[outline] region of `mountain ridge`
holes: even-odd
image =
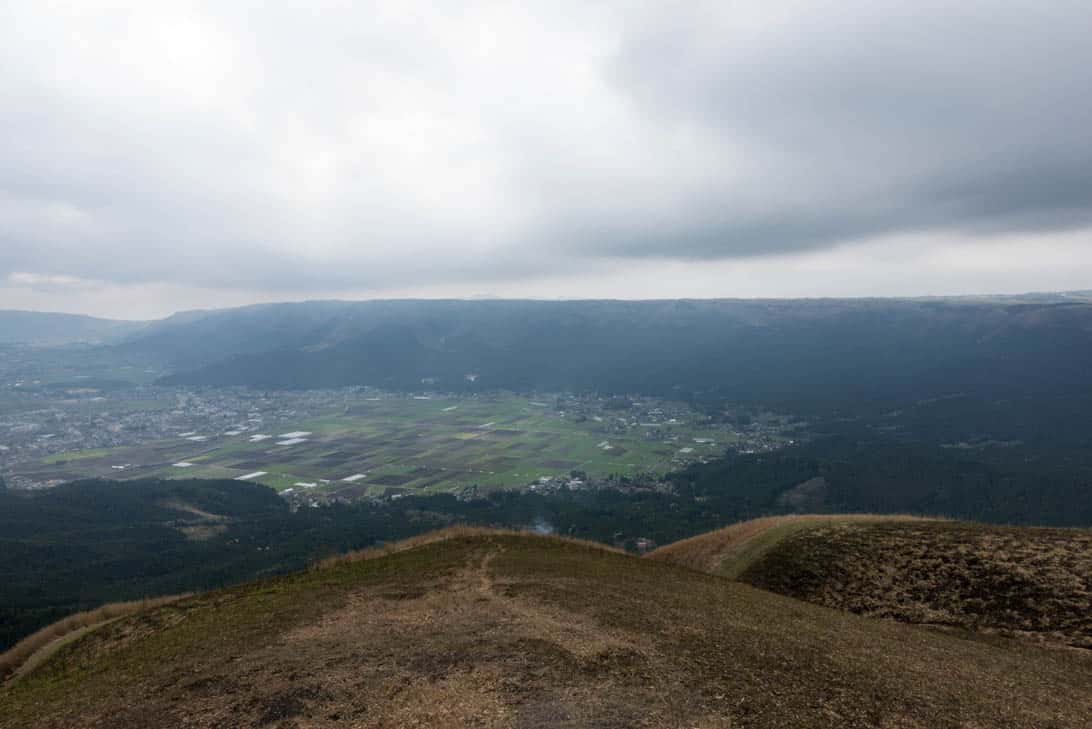
[[[1083,357],[1092,358],[1092,305],[1083,301],[1015,302],[892,300],[826,300],[506,301],[410,300],[263,305],[208,313],[194,318],[155,325],[121,345],[121,350],[159,357],[173,369],[164,384],[306,388],[357,385],[411,389],[429,386],[454,391],[484,389],[591,390],[655,394],[706,393],[721,397],[784,400],[813,397],[824,388],[839,398],[918,397],[968,389],[999,397],[1058,390],[1083,381]]]
[[[59,345],[75,343],[108,343],[118,341],[135,334],[146,326],[146,321],[110,319],[74,314],[20,310],[0,310],[0,344],[14,344]]]

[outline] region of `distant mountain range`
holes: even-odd
[[[79,315],[11,310],[0,310],[0,344],[16,344],[58,345],[81,342],[90,343],[114,342],[133,334],[148,325],[144,322],[113,320]]]
[[[587,301],[472,300],[316,301],[183,313],[145,325],[57,315],[0,313],[0,340],[69,341],[81,337],[109,343],[119,353],[153,357],[174,371],[164,383],[295,388],[369,385],[406,389],[486,390],[493,388],[583,390],[759,400],[934,397],[961,391],[1001,397],[1061,392],[1088,385],[1087,363],[1092,361],[1092,303],[1082,293],[945,299]]]

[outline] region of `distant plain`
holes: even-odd
[[[719,455],[739,437],[730,427],[705,423],[701,415],[675,403],[673,412],[687,412],[688,418],[663,418],[657,423],[642,422],[634,411],[610,411],[591,416],[559,412],[552,403],[516,395],[500,394],[480,397],[393,397],[360,402],[326,416],[303,418],[287,427],[280,421],[273,430],[256,425],[238,434],[210,433],[151,441],[141,445],[58,454],[27,471],[38,477],[65,480],[87,477],[237,478],[260,472],[252,480],[282,491],[308,489],[349,497],[380,496],[394,493],[458,491],[474,485],[486,489],[523,487],[543,477],[564,476],[579,470],[594,478],[650,473],[660,475],[689,462]],[[306,433],[300,442],[283,446],[286,434]],[[250,441],[254,434],[273,436],[258,442]]]

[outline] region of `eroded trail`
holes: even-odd
[[[677,709],[653,705],[639,694],[638,686],[648,681],[651,645],[605,629],[589,617],[520,596],[520,582],[497,573],[506,553],[502,545],[489,545],[488,549],[470,554],[461,567],[422,592],[360,591],[342,608],[325,615],[319,622],[292,631],[253,659],[255,674],[263,677],[249,688],[298,694],[300,685],[289,686],[281,677],[291,669],[270,670],[290,656],[297,665],[308,656],[324,665],[322,688],[306,698],[308,705],[348,699],[353,708],[336,712],[354,718],[353,727],[486,727],[599,726],[603,727],[674,726],[668,719]],[[633,671],[633,686],[620,685],[618,671]],[[351,645],[344,643],[346,634],[355,637]],[[646,724],[650,715],[661,719]]]
[[[495,597],[493,590],[493,580],[489,572],[490,565],[501,551],[503,551],[503,547],[499,547],[496,551],[491,551],[482,557],[480,562],[477,567],[479,594],[488,598]]]
[[[477,593],[483,598],[491,601],[507,615],[506,622],[541,639],[549,640],[573,656],[586,660],[625,654],[631,657],[638,656],[647,661],[653,649],[652,641],[643,641],[641,645],[630,636],[612,631],[590,619],[540,602],[523,599],[514,594],[507,594],[515,584],[496,580],[491,572],[491,565],[504,554],[503,546],[484,555],[473,570],[477,577]]]

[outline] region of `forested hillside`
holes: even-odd
[[[125,345],[126,350],[159,356],[176,368],[167,383],[299,388],[362,384],[413,389],[424,385],[449,390],[497,389],[591,390],[820,405],[851,399],[912,400],[961,392],[1006,397],[1059,393],[1085,382],[1085,364],[1092,359],[1092,305],[1081,302],[1028,303],[969,300],[899,300],[719,301],[387,301],[280,304],[197,314],[164,321]]]

